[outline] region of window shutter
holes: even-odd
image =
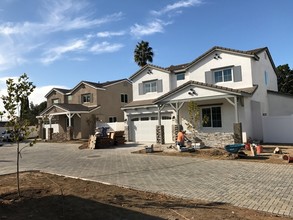
[[[90,102],[93,103],[93,94],[91,92],[91,98]]]
[[[212,71],[206,71],[205,74],[205,82],[209,84],[213,84],[213,78]]]
[[[157,83],[157,92],[163,92],[163,85],[161,84],[163,84],[162,81],[163,80],[158,80]]]
[[[143,87],[143,83],[139,83],[139,95],[143,95],[144,94]]]
[[[233,74],[234,82],[238,82],[242,81],[242,77],[241,66],[237,66],[233,67]]]

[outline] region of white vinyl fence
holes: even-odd
[[[263,119],[263,141],[266,143],[278,143],[289,144],[293,144],[293,115],[289,115],[291,116],[264,116]]]
[[[110,129],[110,131],[124,131],[125,127],[125,123],[123,122],[119,122],[107,123],[97,122],[96,124],[96,128],[107,127],[111,128]]]
[[[48,124],[43,124],[43,128],[47,129],[46,130],[46,138],[48,141],[49,133],[49,128],[53,128],[53,133],[59,133],[59,124],[50,124],[52,125]]]

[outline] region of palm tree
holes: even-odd
[[[149,62],[151,62],[152,64],[154,54],[152,50],[152,47],[149,46],[149,42],[143,41],[139,42],[138,43],[134,51],[134,59],[138,66],[142,67],[148,63]]]

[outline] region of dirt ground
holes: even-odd
[[[44,220],[51,219],[72,219],[76,220],[83,219],[168,219],[236,219],[258,220],[262,219],[275,220],[293,219],[282,216],[272,215],[267,213],[235,207],[228,204],[208,202],[197,200],[187,200],[171,197],[165,195],[149,193],[130,189],[117,187],[112,185],[105,185],[100,183],[65,177],[38,172],[25,172],[20,174],[21,198],[18,197],[16,185],[16,174],[4,175],[0,176],[0,220],[21,219],[39,219]],[[249,151],[243,151],[248,154],[243,158],[231,157],[222,149],[210,149],[212,148],[201,149],[191,153],[186,152],[182,153],[176,152],[170,149],[163,152],[159,150],[153,154],[158,154],[172,156],[188,156],[205,158],[210,159],[230,159],[242,161],[249,161],[271,163],[288,164],[288,161],[283,160],[281,155],[276,155],[272,153],[276,146],[266,146],[263,153],[256,157],[249,156]],[[282,147],[283,153],[293,153],[293,147]],[[137,153],[146,153],[142,151]]]

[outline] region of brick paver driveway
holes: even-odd
[[[200,199],[217,202],[229,203],[236,206],[269,212],[282,215],[293,216],[293,177],[292,166],[288,165],[282,165],[235,161],[231,160],[208,160],[196,158],[176,157],[135,154],[130,153],[142,147],[142,145],[127,145],[114,149],[98,149],[94,150],[86,149],[80,150],[76,144],[49,143],[38,143],[30,148],[25,148],[22,153],[21,165],[21,170],[39,170],[45,172],[74,177],[96,181],[148,191],[164,193],[176,196],[194,199]],[[0,174],[14,173],[16,169],[15,166],[16,146],[6,144],[0,148]]]

